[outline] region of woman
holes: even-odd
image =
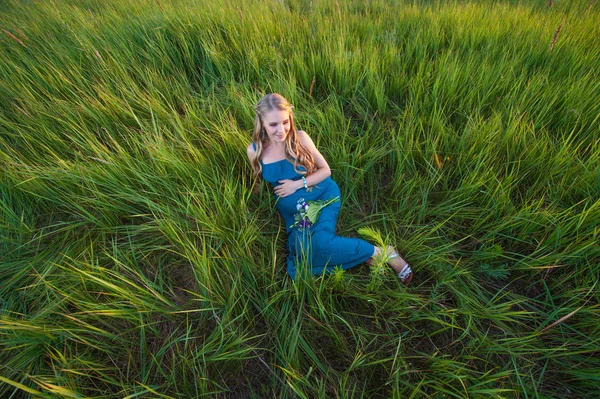
[[[326,161],[311,139],[304,131],[296,130],[293,119],[292,107],[284,97],[275,93],[264,96],[257,104],[253,141],[247,148],[247,154],[253,169],[255,178],[261,176],[273,186],[278,209],[285,221],[288,238],[287,248],[289,252],[287,260],[287,271],[294,280],[298,269],[301,265],[314,275],[330,271],[337,267],[346,269],[364,262],[371,264],[377,259],[384,258],[403,284],[408,285],[412,279],[412,270],[391,245],[384,249],[375,246],[361,239],[340,237],[335,234],[337,218],[341,204],[339,200],[340,189],[330,176],[331,171]],[[306,216],[307,206],[319,208],[325,204],[317,220],[310,221]]]

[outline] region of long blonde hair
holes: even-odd
[[[290,122],[290,129],[285,140],[285,155],[288,160],[293,163],[294,170],[300,174],[304,174],[309,175],[317,169],[314,158],[310,152],[302,144],[298,137],[293,118],[292,105],[282,96],[276,93],[272,93],[266,95],[259,100],[255,109],[256,113],[255,124],[252,139],[256,146],[255,156],[251,161],[255,180],[260,177],[262,170],[262,166],[260,160],[262,155],[263,149],[269,140],[264,130],[263,119],[266,114],[273,110],[288,111]],[[306,171],[297,170],[299,165],[304,167]]]

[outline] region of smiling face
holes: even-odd
[[[271,143],[284,143],[291,127],[290,115],[287,110],[281,110],[276,109],[266,112],[262,120],[264,129],[268,138]]]

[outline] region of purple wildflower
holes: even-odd
[[[306,228],[310,227],[311,223],[309,220],[305,219],[301,219],[299,222],[299,226],[302,228]]]

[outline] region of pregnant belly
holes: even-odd
[[[281,197],[275,196],[278,210],[287,221],[293,220],[293,216],[297,211],[297,207],[298,203],[306,201],[325,200],[340,196],[340,190],[336,183],[329,177],[322,182],[308,189],[301,188],[291,195],[286,197]]]

